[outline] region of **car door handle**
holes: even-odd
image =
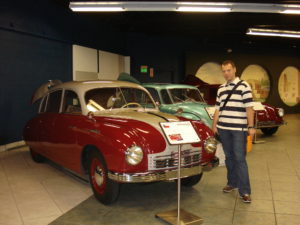
[[[75,129],[77,127],[75,126],[69,126],[70,129]]]
[[[100,134],[100,130],[96,129],[89,129],[88,131],[93,133]]]

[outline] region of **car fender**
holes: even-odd
[[[164,137],[157,129],[146,123],[139,121],[132,121],[125,125],[122,125],[114,123],[99,123],[98,131],[86,131],[88,132],[79,131],[78,136],[78,142],[83,151],[88,146],[95,146],[102,154],[110,171],[124,172],[147,171],[148,167],[147,154],[164,151],[166,147],[166,143]],[[129,165],[125,159],[125,153],[127,149],[133,145],[137,145],[143,149],[144,155],[142,162],[135,166]]]

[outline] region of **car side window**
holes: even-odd
[[[47,101],[47,99],[48,95],[47,95],[43,97],[40,104],[39,113],[43,113],[45,110],[46,105]]]
[[[163,103],[166,104],[172,104],[172,102],[168,93],[166,89],[164,89],[160,91]]]
[[[66,90],[64,94],[64,97],[62,111],[63,113],[80,114],[82,113],[80,102],[78,96],[75,92],[70,90]]]
[[[51,92],[48,97],[47,105],[46,108],[45,112],[49,112],[58,113],[60,108],[61,98],[62,94],[62,90],[58,90],[58,91]]]
[[[155,88],[145,88],[148,90],[155,102],[159,102],[160,103],[161,102],[157,91]]]

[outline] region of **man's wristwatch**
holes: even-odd
[[[252,126],[248,126],[248,129],[256,129]]]

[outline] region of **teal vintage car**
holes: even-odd
[[[199,90],[193,86],[181,84],[175,84],[153,83],[145,83],[147,84],[142,84],[150,93],[159,106],[160,111],[181,116],[189,119],[196,120],[200,120],[204,122],[208,127],[212,127],[212,121],[214,110],[214,106],[211,106],[206,103],[201,95]]]
[[[140,84],[146,88],[150,93],[155,101],[159,106],[160,111],[184,117],[189,119],[196,120],[200,120],[204,122],[208,127],[212,127],[212,121],[214,110],[214,106],[208,105],[203,98],[200,93],[197,87],[189,85],[181,84],[157,83],[141,83],[133,77],[125,73],[121,73],[118,80],[128,81]]]

